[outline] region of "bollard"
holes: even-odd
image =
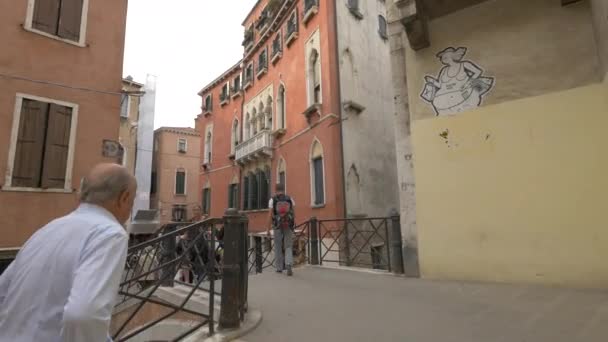
[[[262,273],[263,271],[263,240],[261,236],[254,236],[254,245],[255,261],[256,273]]]
[[[310,220],[310,254],[311,258],[310,263],[313,265],[320,265],[319,250],[319,240],[318,221],[316,217],[312,217]]]
[[[240,319],[239,315],[243,300],[242,295],[242,280],[241,264],[242,242],[240,242],[242,236],[241,227],[242,229],[241,218],[236,209],[227,209],[224,216],[224,257],[222,286],[221,303],[219,325],[219,329],[232,329],[240,327]]]
[[[389,240],[390,242],[390,261],[392,272],[396,274],[404,274],[403,251],[403,246],[399,213],[393,208],[388,215],[391,219],[391,227]]]

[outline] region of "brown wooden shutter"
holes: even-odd
[[[37,101],[27,99],[23,99],[17,141],[12,178],[12,186],[17,187],[32,187],[36,188],[40,186],[40,181],[42,166],[42,159],[44,147],[44,141],[46,120],[49,104]]]
[[[45,149],[41,188],[56,188],[63,189],[65,186],[68,155],[70,136],[72,112],[72,108],[54,104],[50,104],[47,133],[45,144]]]
[[[34,10],[32,24],[32,28],[54,35],[57,35],[58,24],[59,22],[60,0],[35,0]]]
[[[80,37],[80,31],[83,6],[83,0],[61,0],[59,27],[58,28],[58,35],[59,37],[78,42]]]

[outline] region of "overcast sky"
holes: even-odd
[[[257,0],[129,0],[124,65],[123,75],[132,75],[136,81],[144,84],[147,74],[157,75],[157,86],[155,120],[155,128],[162,126],[181,126],[194,127],[194,119],[200,112],[201,101],[197,94],[200,89],[236,63],[242,56],[243,50],[241,44],[243,36],[242,22]]]

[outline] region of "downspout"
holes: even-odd
[[[342,182],[343,214],[346,219],[347,213],[346,195],[345,176],[344,145],[343,128],[341,83],[339,58],[339,54],[338,23],[337,1],[332,1],[334,13],[334,37],[336,46],[335,51],[336,70],[337,82],[337,91],[338,111],[339,129],[340,147],[341,169]],[[346,231],[347,237],[348,235],[348,231]]]

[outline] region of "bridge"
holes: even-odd
[[[172,225],[165,227],[159,237],[130,248],[128,261],[112,323],[112,332],[116,341],[220,341],[236,339],[253,342],[278,341],[443,341],[465,342],[478,341],[583,341],[588,342],[605,341],[608,334],[608,293],[600,291],[587,291],[524,286],[437,281],[403,277],[403,266],[394,258],[399,256],[391,246],[398,247],[392,228],[398,218],[318,220],[314,218],[295,227],[294,252],[297,265],[293,278],[273,271],[274,259],[272,240],[263,235],[247,233],[247,220],[234,212],[227,212],[227,216],[184,226]],[[178,272],[192,273],[187,282],[180,282]]]

